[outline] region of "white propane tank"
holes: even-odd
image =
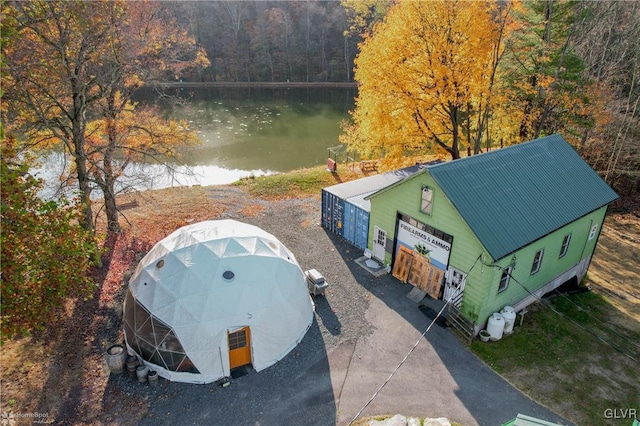
[[[505,319],[500,313],[496,312],[489,317],[488,322],[486,329],[490,335],[490,340],[495,341],[499,340],[502,338],[505,327]]]
[[[504,318],[505,322],[504,331],[505,334],[511,334],[513,331],[516,315],[514,308],[510,306],[506,306],[499,312]]]

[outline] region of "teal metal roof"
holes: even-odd
[[[619,197],[560,135],[553,135],[474,156],[434,165],[427,169],[494,260],[498,260],[567,224],[615,200]]]
[[[549,422],[541,419],[521,414],[518,414],[516,418],[508,422],[502,424],[502,426],[561,426],[560,424],[556,423]]]

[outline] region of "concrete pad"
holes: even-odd
[[[374,276],[379,277],[387,274],[387,269],[382,265],[376,261],[371,259],[367,256],[363,256],[353,261],[361,267],[366,270]]]
[[[407,294],[407,298],[408,298],[413,301],[413,302],[418,303],[426,296],[426,292],[422,290],[417,287],[413,287],[411,291]]]

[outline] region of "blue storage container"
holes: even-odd
[[[365,197],[389,186],[414,173],[423,169],[426,166],[421,164],[406,168],[335,185],[322,189],[322,226],[334,233],[341,236],[355,246],[363,250],[368,248],[370,202]]]
[[[334,233],[341,236],[343,235],[343,220],[344,200],[337,195],[323,189],[322,192],[322,226]]]
[[[355,239],[356,219],[355,206],[348,202],[345,202],[344,207],[344,212],[343,217],[344,223],[343,236],[348,242],[354,243]]]
[[[345,200],[344,209],[344,230],[343,237],[360,249],[364,250],[367,246],[368,242],[369,226],[370,204],[371,203],[363,198],[373,192],[368,192]]]

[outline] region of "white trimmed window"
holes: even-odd
[[[433,196],[434,192],[433,189],[427,186],[422,186],[421,207],[420,209],[423,214],[431,215],[432,211],[433,203]]]
[[[544,252],[543,248],[542,250],[537,251],[534,257],[533,264],[532,262],[531,275],[532,275],[538,272],[540,269],[543,257]]]
[[[570,233],[566,235],[563,240],[560,252],[559,257],[560,258],[566,255],[570,243],[571,237],[572,234]]]
[[[498,289],[498,293],[499,293],[507,289],[510,281],[512,269],[514,268],[510,267],[508,268],[503,270],[500,280],[500,281]]]

